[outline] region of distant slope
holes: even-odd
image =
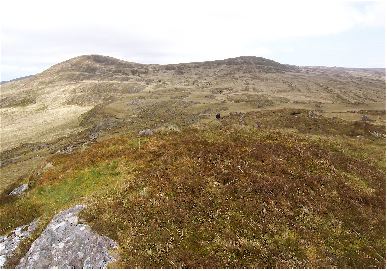
[[[26,75],[28,76],[24,76],[17,78],[9,80],[3,81],[0,82],[0,85],[3,84],[7,83],[21,80],[26,79],[33,76],[34,75]]]
[[[157,111],[162,106],[180,108],[188,115],[197,115],[204,116],[213,111],[230,112],[251,111],[274,107],[318,108],[324,111],[324,106],[332,107],[344,105],[364,105],[358,109],[374,108],[381,109],[385,102],[385,74],[382,70],[315,67],[299,67],[282,64],[262,57],[244,56],[222,60],[176,64],[162,65],[133,63],[105,56],[95,55],[84,55],[60,63],[34,76],[1,84],[0,113],[2,118],[1,143],[0,150],[12,148],[21,143],[52,140],[85,129],[78,124],[84,123],[80,117],[99,104],[101,112],[92,111],[99,115],[110,115],[125,122],[129,121],[129,117],[143,114],[147,111]],[[163,113],[166,122],[173,120],[173,114]],[[101,120],[97,118],[93,125],[97,125]]]

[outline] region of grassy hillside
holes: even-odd
[[[168,127],[184,127],[192,125],[200,126],[211,121],[217,112],[226,117],[230,114],[274,110],[288,108],[310,110],[326,117],[358,122],[366,114],[374,124],[385,125],[385,71],[378,69],[358,69],[315,67],[299,67],[283,64],[267,59],[256,57],[240,57],[223,60],[167,65],[149,65],[134,63],[98,55],[89,55],[74,58],[58,64],[39,74],[22,79],[1,84],[0,111],[1,123],[0,140],[0,192],[19,179],[26,178],[38,167],[43,167],[51,155],[61,151],[85,147],[98,138],[128,130],[136,132],[142,129],[164,129]]]
[[[326,68],[296,67],[257,57],[241,57],[223,60],[194,63],[167,65],[147,65],[128,62],[104,56],[92,55],[74,58],[54,66],[40,74],[1,85],[0,110],[2,123],[0,151],[12,149],[22,143],[30,143],[45,142],[72,135],[85,129],[81,122],[82,115],[96,108],[120,108],[111,113],[113,117],[127,121],[129,117],[134,117],[143,110],[154,110],[161,106],[173,107],[173,102],[179,101],[190,112],[202,107],[203,115],[206,110],[217,107],[222,113],[254,111],[269,108],[304,108],[313,110],[318,109],[327,114],[335,113],[344,118],[354,117],[345,113],[349,110],[384,110],[385,94],[385,73],[372,69],[366,70]]]
[[[385,268],[385,192],[385,125],[376,122],[362,121],[349,121],[312,114],[308,110],[291,109],[268,111],[231,114],[221,119],[177,126],[172,129],[161,129],[150,137],[139,137],[131,129],[105,138],[69,154],[59,153],[51,155],[47,165],[36,169],[19,182],[28,181],[32,188],[21,198],[10,197],[7,193],[19,183],[11,184],[0,196],[0,235],[41,216],[40,232],[55,212],[78,203],[85,203],[88,207],[81,215],[96,231],[115,239],[119,244],[119,260],[113,267],[170,268],[306,268]],[[8,266],[12,266],[28,247],[35,235],[24,243]],[[375,116],[383,116],[383,112],[374,112]]]

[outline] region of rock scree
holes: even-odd
[[[116,259],[110,255],[109,250],[117,247],[117,243],[107,237],[101,236],[91,230],[90,226],[79,223],[78,213],[86,207],[82,205],[78,205],[61,212],[54,217],[39,237],[34,241],[26,255],[22,258],[17,268],[62,268],[60,269],[74,268],[78,269],[82,268],[93,269],[106,268],[108,264]]]

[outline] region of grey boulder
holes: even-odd
[[[59,268],[63,269],[72,268],[81,269],[79,268],[95,269],[106,268],[109,263],[115,260],[110,254],[109,250],[117,247],[116,243],[107,237],[101,236],[91,230],[91,228],[87,225],[79,223],[78,214],[85,207],[82,205],[76,205],[76,206],[61,212],[54,217],[47,227],[38,238],[34,241],[26,255],[22,258],[17,268]]]
[[[29,184],[22,184],[16,188],[9,193],[9,195],[15,196],[19,196],[20,195],[27,190],[29,186],[27,185]]]
[[[35,230],[38,224],[38,219],[36,219],[29,224],[18,227],[14,230],[7,236],[0,236],[0,268],[3,268],[6,263],[7,259],[12,256],[14,251],[18,248],[19,244],[25,239],[31,236],[31,235]]]

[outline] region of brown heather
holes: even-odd
[[[240,122],[241,115],[233,115],[203,129],[186,128],[179,132],[162,132],[141,140],[140,149],[138,137],[132,134],[113,137],[94,144],[88,149],[68,155],[57,155],[52,158],[53,168],[42,174],[33,174],[30,179],[33,189],[23,198],[14,201],[3,193],[1,197],[0,217],[2,233],[42,215],[47,222],[54,212],[76,203],[84,202],[88,207],[81,216],[98,232],[118,241],[120,260],[112,267],[123,268],[355,268],[385,268],[385,139],[372,137],[369,132],[386,129],[380,126],[341,121],[320,117],[311,120],[304,111],[294,114],[290,111],[281,111],[243,114],[244,121]],[[292,127],[285,126],[285,123],[293,123]]]

